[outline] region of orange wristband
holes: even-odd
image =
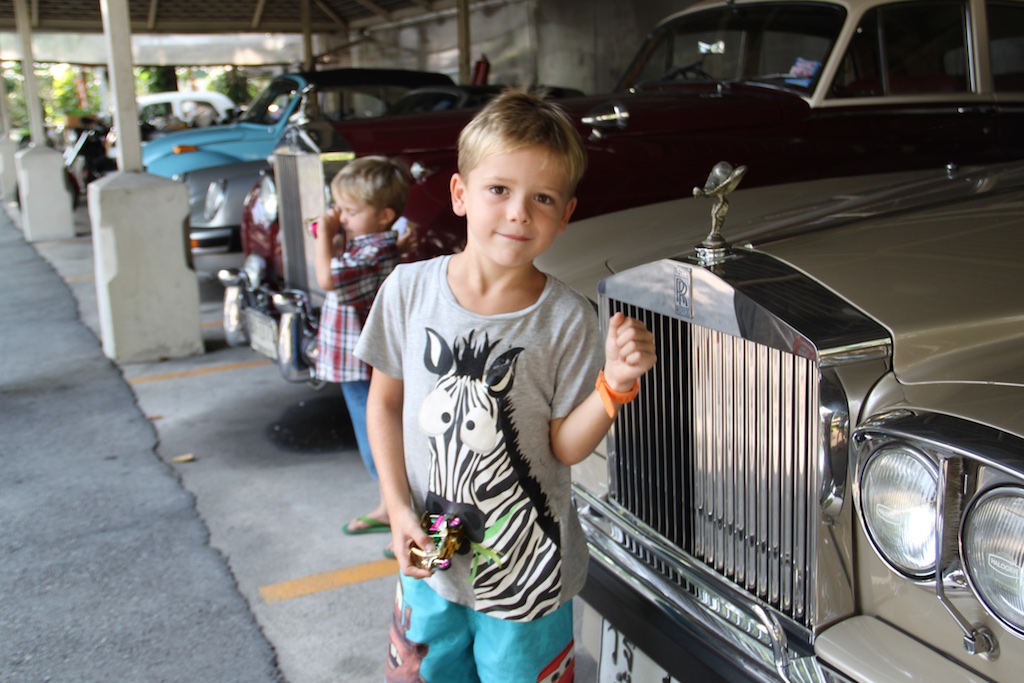
[[[618,406],[631,402],[637,395],[639,391],[639,381],[635,380],[632,388],[626,392],[617,392],[608,385],[602,369],[599,373],[595,387],[601,398],[605,408],[606,412],[611,419],[614,419],[617,413]]]

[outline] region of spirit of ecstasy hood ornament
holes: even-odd
[[[736,188],[747,170],[746,166],[735,167],[724,161],[715,165],[709,175],[703,188],[695,187],[693,191],[693,197],[713,197],[715,201],[711,211],[712,227],[710,232],[696,249],[698,258],[702,263],[713,262],[724,256],[728,243],[721,237],[721,231],[728,209],[727,195]]]

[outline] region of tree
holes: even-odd
[[[136,68],[136,82],[142,86],[137,92],[141,93],[157,93],[178,90],[178,82],[175,66],[149,66]]]
[[[220,73],[209,80],[209,89],[226,95],[235,102],[241,105],[246,104],[252,100],[262,87],[251,80],[244,68],[227,67]]]

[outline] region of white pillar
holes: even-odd
[[[6,129],[0,138],[0,201],[6,202],[14,200],[17,192],[17,169],[15,156],[17,149],[17,143],[10,139]]]
[[[188,210],[187,191],[184,184],[150,174],[118,172],[106,176],[88,185],[89,210],[92,232],[100,332],[105,355],[119,363],[142,362],[193,355],[204,352],[199,312],[199,287],[195,272],[189,267],[187,230]]]
[[[32,142],[41,146],[45,145],[46,140],[42,106],[39,97],[34,68],[34,56],[32,51],[30,18],[26,0],[14,0],[15,19],[19,39],[21,63],[24,80],[24,94],[29,120]]]
[[[26,241],[34,242],[75,238],[75,232],[72,197],[66,185],[63,155],[51,148],[41,145],[32,144],[27,148],[15,153],[15,160],[20,198],[22,230]]]
[[[75,232],[70,195],[66,186],[66,172],[61,154],[47,147],[42,108],[36,82],[30,32],[30,19],[25,0],[14,0],[15,14],[20,42],[25,98],[28,111],[32,142],[30,148],[16,153],[15,162],[21,205],[23,231],[28,242],[73,237]]]
[[[131,46],[131,31],[128,0],[100,0],[100,6],[108,59],[108,76],[113,104],[114,126],[117,132],[117,163],[119,170],[127,172],[143,171],[141,156],[141,135],[138,118]]]
[[[17,149],[17,143],[10,136],[11,130],[9,114],[6,101],[7,97],[6,84],[0,69],[0,202],[14,201],[17,184],[17,171],[15,161],[15,153]]]

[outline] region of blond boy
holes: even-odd
[[[334,204],[317,222],[314,265],[318,284],[327,292],[321,311],[317,341],[316,379],[328,382],[340,383],[354,430],[360,454],[372,478],[378,480],[366,428],[366,406],[371,369],[352,353],[378,288],[399,262],[398,235],[392,228],[404,210],[409,183],[407,174],[401,166],[383,157],[363,157],[348,163],[331,180],[331,191]],[[374,509],[344,525],[342,529],[347,535],[389,531],[387,512],[381,500]]]
[[[608,431],[618,405],[633,398],[639,377],[655,363],[653,338],[641,323],[616,314],[602,345],[596,315],[587,299],[534,267],[534,261],[566,227],[577,202],[573,194],[586,166],[582,143],[570,121],[556,105],[523,92],[507,91],[488,104],[460,134],[458,169],[450,184],[453,211],[467,218],[467,245],[462,253],[398,267],[381,289],[355,353],[374,368],[367,417],[401,575],[386,673],[389,681],[400,681],[414,668],[424,681],[527,682],[571,679],[573,657],[571,600],[585,581],[587,546],[570,497],[570,466],[586,458]],[[424,512],[458,520],[464,540],[447,571],[430,572],[412,563],[411,548],[431,549],[432,541],[419,523]]]

